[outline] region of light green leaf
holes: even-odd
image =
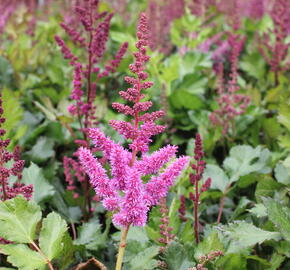
[[[238,204],[235,208],[234,212],[232,213],[230,219],[228,220],[232,221],[236,219],[237,219],[237,217],[243,213],[244,213],[249,203],[251,203],[251,201],[247,199],[247,198],[243,196],[240,200]]]
[[[175,242],[172,242],[166,249],[164,256],[166,262],[169,270],[186,270],[190,267],[191,267],[193,263],[188,260],[185,248],[184,247],[184,246],[179,243]]]
[[[275,191],[275,190],[279,189],[282,185],[276,181],[271,177],[267,175],[266,174],[263,178],[262,176],[256,187],[255,194],[256,199],[258,203],[262,202],[262,197],[268,197],[273,195]]]
[[[53,157],[55,153],[53,149],[54,143],[53,139],[45,137],[39,137],[36,143],[28,153],[29,155],[30,153],[31,159],[35,162],[42,162],[48,159],[49,158]]]
[[[28,243],[32,242],[35,236],[36,227],[41,218],[41,212],[40,208],[36,203],[32,201],[27,201],[23,196],[18,196],[14,198],[0,203],[0,236],[7,240],[19,243]]]
[[[274,170],[275,174],[275,179],[276,177],[277,181],[285,185],[286,185],[290,184],[290,170],[289,166],[288,168],[282,163],[278,163],[275,168]]]
[[[277,118],[279,123],[280,122],[283,125],[290,131],[290,114],[289,110],[290,106],[290,99],[285,102],[281,103],[280,102],[279,110],[279,114]]]
[[[263,79],[264,73],[265,75],[265,62],[264,60],[259,53],[253,53],[251,54],[245,55],[243,59],[240,63],[241,68],[250,75],[259,80]]]
[[[61,265],[61,266],[60,270],[68,269],[67,266],[70,265],[73,259],[75,251],[77,250],[77,246],[74,246],[71,237],[68,232],[65,232],[64,236],[62,240],[63,248],[58,260],[59,260],[59,265]]]
[[[63,248],[63,245],[62,240],[67,229],[67,225],[65,221],[58,214],[54,213],[50,213],[44,220],[43,218],[42,226],[39,238],[39,244],[41,249],[47,257],[51,260],[57,257],[61,252]]]
[[[38,270],[43,269],[43,268],[46,264],[44,257],[42,257],[39,253],[32,250],[27,247],[29,246],[22,244],[9,244],[7,245],[0,245],[0,249],[1,253],[8,255],[8,261],[14,266],[21,270],[32,270],[36,269]]]
[[[38,203],[53,196],[55,192],[53,186],[44,178],[42,169],[37,166],[36,164],[32,163],[31,163],[30,167],[24,169],[23,172],[23,177],[22,182],[26,184],[32,184],[34,189],[33,195],[32,199]]]
[[[87,249],[93,250],[97,250],[101,244],[105,244],[105,240],[103,235],[101,231],[101,225],[100,225],[98,220],[96,219],[92,219],[88,222],[83,224],[78,230],[78,238],[73,242],[76,244],[81,245],[85,245]]]
[[[247,270],[247,262],[245,257],[241,254],[228,254],[226,255],[221,257],[221,259],[217,262],[217,266],[222,267],[219,269],[230,270]]]
[[[265,270],[275,270],[279,269],[279,268],[284,260],[285,260],[285,256],[283,256],[280,254],[274,253],[271,259],[270,264],[271,262],[271,267],[270,267]]]
[[[180,228],[180,231],[178,235],[178,239],[179,239],[181,243],[192,243],[194,240],[194,235],[192,231],[192,224],[191,220],[187,220],[184,224],[183,222]]]
[[[5,124],[4,122],[3,127],[7,132],[8,133],[16,127],[18,123],[22,118],[23,114],[23,110],[19,102],[19,100],[15,94],[15,92],[13,92],[7,89],[3,89],[2,92],[3,108],[4,112],[4,116],[6,119]]]
[[[269,219],[274,223],[277,228],[281,233],[286,240],[290,241],[290,209],[282,206],[280,203],[271,198],[264,198],[263,200],[268,212]]]
[[[224,247],[219,237],[217,232],[213,232],[206,237],[204,239],[198,246],[195,252],[195,258],[197,259],[203,255],[209,254],[211,251],[215,251],[219,250],[224,251]]]
[[[265,205],[260,203],[258,204],[257,204],[252,208],[249,210],[248,211],[253,214],[260,218],[260,217],[264,217],[267,216],[267,210],[265,206],[263,206]]]
[[[267,166],[270,160],[270,152],[268,149],[264,149],[260,146],[253,148],[248,145],[242,145],[231,148],[230,153],[230,157],[226,158],[223,164],[224,168],[231,174],[230,182],[234,182],[238,180],[242,176],[255,172],[260,173],[266,173],[270,172],[270,167]]]
[[[253,224],[248,223],[244,221],[240,221],[228,225],[224,227],[224,231],[225,235],[229,237],[232,241],[232,242],[227,252],[230,253],[234,253],[239,251],[239,250],[244,248],[253,246],[258,243],[260,244],[267,240],[278,240],[281,238],[281,234],[277,232],[274,232],[266,231],[254,226]]]
[[[133,270],[137,270],[152,269],[157,265],[157,261],[153,259],[159,252],[159,247],[157,246],[153,246],[146,248],[146,249],[139,253],[131,260],[130,265],[131,266],[130,269]]]
[[[56,116],[54,111],[51,111],[40,103],[36,101],[34,101],[35,106],[38,108],[45,114],[46,118],[50,120],[51,121],[55,121],[57,117]]]
[[[228,185],[229,185],[230,181],[228,177],[222,169],[219,166],[210,164],[206,166],[203,176],[204,176],[204,179],[206,179],[210,177],[212,179],[211,188],[212,189],[217,189],[223,192],[226,190]]]
[[[203,103],[201,99],[196,95],[190,93],[185,90],[181,89],[178,89],[177,91],[176,89],[170,97],[170,100],[173,106],[177,108],[184,108],[194,110],[196,110],[202,107],[203,107]]]

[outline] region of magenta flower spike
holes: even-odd
[[[143,101],[144,96],[143,91],[151,87],[153,83],[145,80],[149,77],[145,70],[145,64],[149,61],[150,57],[146,54],[146,48],[149,44],[148,39],[148,32],[147,19],[146,15],[142,12],[137,33],[138,40],[136,44],[138,51],[134,53],[135,63],[130,65],[130,69],[134,76],[130,77],[125,77],[125,81],[132,85],[127,91],[121,91],[120,96],[132,105],[127,105],[119,103],[113,103],[113,108],[122,113],[133,118],[130,122],[115,120],[110,121],[111,126],[126,139],[130,141],[128,150],[104,135],[102,131],[97,128],[92,128],[87,130],[87,135],[92,141],[95,147],[103,152],[104,156],[108,161],[111,167],[110,176],[88,148],[82,147],[78,150],[78,156],[81,164],[85,172],[89,175],[91,183],[95,189],[97,195],[101,197],[104,207],[110,211],[114,211],[113,222],[116,226],[127,228],[131,225],[136,226],[145,226],[147,219],[147,214],[150,208],[158,203],[160,199],[165,197],[169,189],[188,162],[188,157],[181,157],[174,160],[164,170],[163,168],[167,163],[174,159],[177,151],[177,146],[168,145],[151,154],[148,154],[149,146],[152,136],[164,131],[164,127],[153,122],[164,115],[163,111],[147,112],[152,105],[152,101]],[[147,179],[149,174],[149,180],[145,182],[144,177]]]
[[[25,162],[25,161],[20,159],[20,152],[19,147],[15,147],[13,153],[10,153],[7,149],[11,139],[7,139],[1,138],[6,134],[6,130],[2,128],[2,126],[6,120],[3,116],[4,111],[3,109],[1,92],[0,94],[0,201],[4,201],[8,199],[14,198],[16,196],[20,194],[24,196],[28,201],[32,196],[33,188],[32,184],[27,186],[20,182],[22,177],[22,172]],[[19,179],[11,186],[8,181],[10,176],[14,175]],[[9,168],[6,164],[10,161],[13,161],[13,165]]]

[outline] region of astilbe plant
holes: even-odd
[[[159,253],[161,254],[165,253],[166,249],[174,239],[176,235],[172,232],[174,228],[170,226],[170,222],[168,213],[169,211],[167,207],[166,200],[167,199],[164,197],[160,199],[159,206],[159,210],[161,214],[159,229],[160,229],[159,232],[161,236],[158,240],[161,245],[162,245],[159,249]],[[164,269],[168,269],[168,265],[165,261],[159,260],[157,264],[159,268]]]
[[[171,0],[162,1],[150,0],[148,4],[147,14],[149,19],[150,37],[150,48],[153,50],[157,50],[162,53],[166,55],[173,49],[173,45],[170,40],[170,27],[172,23],[175,19],[180,18],[184,14],[185,2],[184,0],[173,1]]]
[[[0,200],[4,201],[5,200],[13,198],[19,194],[23,195],[26,199],[30,199],[32,195],[33,189],[32,185],[27,186],[21,182],[22,175],[22,171],[25,163],[24,160],[20,160],[20,151],[19,147],[15,147],[13,153],[9,152],[7,148],[10,142],[10,139],[4,139],[3,136],[7,133],[2,127],[6,120],[3,116],[4,111],[2,104],[2,97],[0,93],[0,181],[1,185],[0,190]],[[11,187],[9,184],[9,180],[10,176],[16,176],[17,180]],[[12,165],[10,164],[7,163],[12,163]]]
[[[175,157],[177,147],[168,145],[153,153],[151,155],[147,154],[152,136],[164,131],[164,127],[153,122],[164,115],[163,111],[146,112],[152,105],[152,101],[142,101],[145,96],[142,92],[153,85],[151,81],[146,81],[148,74],[144,71],[146,63],[151,59],[146,53],[146,48],[149,44],[148,37],[148,23],[146,15],[142,12],[139,23],[137,35],[138,39],[135,47],[139,50],[134,53],[135,62],[129,66],[134,76],[130,77],[125,77],[125,81],[133,86],[124,91],[118,92],[122,98],[132,104],[131,106],[118,103],[113,103],[113,108],[120,112],[132,117],[132,121],[128,122],[123,121],[111,120],[110,124],[115,130],[129,140],[129,148],[128,150],[104,135],[98,128],[88,129],[87,132],[88,136],[93,142],[96,148],[101,150],[106,158],[109,162],[111,169],[109,175],[104,168],[88,148],[81,147],[78,152],[79,159],[86,173],[89,175],[91,183],[94,187],[97,195],[102,199],[103,204],[106,209],[113,212],[113,223],[117,226],[122,227],[121,239],[116,266],[117,270],[121,269],[124,252],[126,244],[126,238],[130,226],[145,226],[147,219],[147,215],[150,208],[158,203],[161,198],[165,197],[169,188],[170,187],[186,165],[188,161],[188,157],[180,157],[168,165],[162,172],[158,173],[162,167]],[[149,176],[151,178],[147,181],[143,180]]]
[[[163,245],[160,249],[160,253],[164,253],[166,249],[166,248],[173,240],[175,236],[172,232],[173,228],[174,227],[169,226],[169,220],[168,211],[169,213],[166,203],[166,198],[164,197],[165,198],[161,198],[159,203],[159,207],[161,215],[161,219],[160,220],[161,224],[159,225],[161,237],[159,238],[159,242]]]
[[[73,102],[68,108],[69,112],[78,121],[83,138],[78,140],[70,127],[69,129],[74,137],[77,145],[89,146],[89,142],[85,130],[98,124],[95,116],[96,108],[94,105],[94,101],[96,94],[98,80],[116,71],[128,47],[128,43],[123,43],[115,56],[113,60],[107,62],[102,69],[104,55],[106,51],[106,46],[109,36],[110,24],[113,14],[106,12],[99,12],[99,0],[84,0],[76,2],[75,11],[75,15],[82,28],[74,28],[62,21],[61,26],[70,38],[74,45],[82,50],[85,60],[73,54],[71,50],[60,36],[56,35],[55,40],[60,47],[65,59],[69,60],[74,69],[73,89],[70,96]],[[75,198],[80,195],[76,185],[80,184],[85,197],[85,205],[83,208],[83,212],[86,219],[91,215],[92,207],[90,192],[90,187],[87,176],[79,164],[77,160],[69,157],[64,157],[64,170],[66,181],[68,184],[68,190],[72,190]]]
[[[189,198],[193,203],[194,225],[194,231],[195,239],[196,243],[199,243],[199,226],[200,228],[199,221],[199,210],[198,210],[200,202],[200,198],[201,194],[209,189],[211,185],[212,179],[208,177],[205,182],[200,186],[200,181],[206,167],[206,163],[203,159],[204,155],[202,141],[201,137],[199,133],[196,134],[194,153],[194,161],[191,165],[192,172],[190,173],[189,178],[191,184],[193,185],[194,191],[189,193]],[[186,196],[181,194],[180,198],[179,217],[183,223],[188,220],[186,217]]]
[[[203,173],[206,166],[206,164],[204,160],[203,159],[204,155],[201,136],[198,132],[196,135],[195,141],[194,158],[195,162],[191,164],[191,167],[194,172],[190,174],[190,182],[194,187],[194,192],[190,192],[190,199],[193,201],[194,205],[194,229],[195,239],[196,243],[199,243],[199,216],[198,209],[200,202],[200,196],[201,194],[209,189],[211,184],[211,178],[208,178],[200,187],[200,181],[202,178]]]
[[[15,197],[20,194],[24,196],[28,200],[31,198],[33,190],[33,185],[26,185],[21,182],[22,175],[22,171],[24,166],[25,161],[20,159],[20,151],[19,147],[15,147],[14,151],[12,153],[7,150],[8,145],[9,147],[10,139],[4,139],[3,136],[7,133],[2,127],[6,120],[3,115],[2,97],[0,93],[0,201],[4,201]],[[14,184],[10,185],[9,180],[10,176],[16,176],[17,180]],[[0,238],[0,243],[9,243],[4,239]]]
[[[223,256],[223,252],[219,250],[215,251],[211,251],[209,254],[205,255],[202,256],[198,258],[198,265],[197,263],[196,267],[190,268],[187,270],[208,270],[207,266],[205,265],[211,262],[212,262],[221,256]]]
[[[191,13],[197,16],[203,16],[210,7],[215,5],[217,4],[216,2],[218,1],[214,0],[193,0],[191,1],[190,2],[189,7],[191,11]]]
[[[16,13],[18,9],[21,5],[25,6],[30,14],[34,15],[35,11],[38,5],[36,0],[1,0],[0,3],[0,33],[2,32],[5,27],[6,24],[11,17],[13,17],[12,15]],[[29,22],[29,25],[28,30],[34,25],[35,21],[35,20],[34,16],[32,16],[32,17]]]
[[[85,64],[80,63],[81,59],[74,55],[70,49],[61,38],[60,36],[56,35],[55,40],[60,47],[65,59],[69,59],[71,64],[74,68],[74,74],[73,89],[70,97],[75,102],[68,109],[71,114],[77,117],[81,127],[87,128],[92,126],[95,120],[94,113],[95,108],[93,104],[96,93],[97,81],[93,81],[93,76],[97,76],[99,79],[110,74],[115,72],[121,61],[123,56],[127,50],[128,44],[124,43],[116,54],[114,59],[108,62],[105,66],[103,70],[101,70],[100,65],[106,50],[106,45],[109,36],[110,24],[113,14],[106,12],[99,13],[99,0],[82,0],[75,8],[76,15],[78,16],[79,22],[83,27],[82,29],[75,29],[64,23],[61,23],[61,26],[68,35],[75,46],[82,48],[85,55]],[[82,88],[86,85],[86,89]]]
[[[270,12],[270,14],[274,24],[274,28],[273,32],[274,38],[274,42],[272,42],[269,34],[264,34],[262,38],[259,38],[260,45],[259,50],[271,68],[271,71],[274,72],[275,86],[279,85],[279,73],[289,70],[290,66],[289,52],[290,42],[287,43],[286,40],[289,34],[290,24],[290,2],[287,0],[276,0],[272,9]]]
[[[229,80],[225,83],[225,77],[223,64],[221,62],[217,64],[218,82],[218,96],[217,100],[219,108],[210,114],[210,119],[212,123],[216,126],[222,127],[222,135],[227,136],[230,131],[230,127],[233,134],[235,133],[235,118],[240,115],[244,113],[246,109],[250,102],[250,98],[245,95],[237,93],[240,89],[238,82],[238,62],[239,56],[243,46],[245,40],[246,39],[237,34],[229,33],[229,37],[228,41],[231,48],[230,60],[231,68],[229,76]]]

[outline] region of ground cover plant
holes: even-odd
[[[286,0],[148,0],[76,0],[70,1],[32,0],[0,1],[0,269],[36,269],[64,270],[68,269],[135,270],[290,270],[290,48],[290,2]]]

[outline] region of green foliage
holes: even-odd
[[[45,201],[51,198],[55,193],[53,186],[46,179],[43,174],[43,170],[35,164],[31,163],[29,167],[24,169],[23,174],[23,178],[22,182],[26,184],[32,184],[34,189],[33,196],[33,200],[38,203]]]
[[[128,268],[134,270],[153,269],[157,266],[157,262],[154,258],[159,252],[159,247],[153,246],[151,246],[140,252],[138,252],[137,256],[134,257],[130,262],[130,268]]]
[[[270,153],[268,149],[264,149],[260,146],[253,148],[251,146],[243,145],[240,146],[236,146],[231,149],[229,154],[230,156],[226,158],[223,164],[224,168],[228,171],[231,177],[229,182],[234,182],[238,180],[242,176],[255,172],[260,173],[269,173],[271,168],[267,166],[269,162],[270,158]]]
[[[39,138],[36,143],[32,148],[30,152],[27,153],[30,155],[32,161],[37,163],[42,162],[54,156],[53,145],[54,143],[52,139],[45,137],[39,137]]]
[[[161,219],[160,207],[153,207],[148,214],[148,222],[145,228],[130,227],[122,270],[159,270],[158,261],[166,262],[169,270],[187,270],[197,265],[201,257],[219,249],[225,254],[204,266],[210,270],[290,270],[290,209],[289,205],[290,167],[290,117],[289,70],[279,72],[276,81],[274,73],[259,50],[265,33],[269,34],[270,42],[275,43],[274,23],[270,14],[254,19],[242,17],[240,27],[235,33],[247,37],[238,60],[238,77],[239,93],[249,95],[251,103],[244,113],[235,118],[235,125],[228,135],[222,134],[222,127],[215,127],[209,118],[211,112],[218,108],[218,94],[217,61],[224,64],[225,82],[230,78],[230,50],[226,50],[216,58],[216,53],[222,43],[228,41],[228,34],[233,31],[230,18],[215,7],[201,7],[201,16],[193,15],[187,0],[185,11],[171,23],[166,18],[154,19],[150,27],[157,27],[170,50],[147,50],[151,57],[147,70],[154,85],[146,94],[153,103],[153,110],[165,109],[166,117],[159,122],[167,126],[167,130],[153,141],[151,151],[169,143],[179,145],[178,155],[194,156],[194,138],[197,131],[201,134],[207,164],[200,185],[209,177],[213,180],[210,189],[202,193],[199,208],[200,232],[200,243],[195,244],[193,202],[189,198],[194,188],[189,181],[189,170],[185,171],[172,188],[167,198],[169,222],[175,237],[162,254],[159,249],[165,245],[159,242]],[[74,269],[76,265],[93,257],[105,264],[109,270],[114,269],[116,255],[121,234],[112,224],[111,213],[107,213],[98,201],[91,200],[90,210],[87,206],[87,197],[94,198],[93,188],[86,193],[86,183],[75,181],[78,197],[68,190],[62,163],[64,156],[76,158],[73,153],[79,148],[74,139],[84,139],[78,119],[68,113],[67,108],[73,102],[69,96],[73,86],[73,68],[62,55],[54,40],[54,35],[60,35],[71,49],[73,45],[59,25],[63,15],[61,9],[72,13],[69,1],[56,1],[52,4],[31,14],[23,3],[8,21],[1,36],[0,49],[0,87],[6,121],[3,127],[7,132],[3,138],[11,138],[10,151],[18,143],[21,148],[21,158],[26,160],[21,183],[33,185],[34,192],[30,202],[19,196],[0,203],[0,237],[13,242],[0,245],[0,269],[48,269],[47,260],[51,261],[54,267],[61,270]],[[122,78],[130,72],[128,66],[132,63],[131,52],[135,50],[137,17],[142,9],[151,12],[146,0],[127,0],[124,8],[121,2],[104,0],[99,11],[116,11],[111,23],[106,55],[96,64],[102,71],[122,42],[129,42],[129,50],[116,72],[100,80],[95,73],[91,81],[96,84],[96,125],[122,144],[124,140],[107,125],[110,119],[126,120],[111,109],[111,103],[119,100],[118,91],[129,88]],[[179,219],[180,195],[186,195],[186,223]],[[73,51],[85,68],[87,61],[84,57],[83,48],[75,47]],[[32,18],[36,21],[33,35],[27,35],[28,25]],[[10,185],[16,184],[17,177],[13,176],[8,180]],[[222,212],[221,222],[217,224],[217,218],[220,208]],[[106,170],[110,174],[109,164],[105,164]],[[99,159],[100,153],[96,150],[95,154]],[[284,42],[289,43],[289,35]]]
[[[41,215],[40,208],[37,204],[33,202],[29,202],[22,197],[15,197],[14,199],[5,201],[0,203],[0,236],[7,240],[19,243],[31,243],[35,239],[36,231],[36,227],[38,223],[41,219]]]
[[[50,213],[42,222],[42,228],[39,237],[39,244],[41,249],[47,257],[50,261],[51,260],[57,257],[61,254],[62,248],[62,242],[64,235],[67,230],[67,226],[65,221],[61,219],[61,218],[58,214],[54,213]]]
[[[276,227],[281,233],[286,240],[290,241],[290,212],[289,208],[284,207],[278,202],[273,199],[269,198],[266,198],[263,200],[267,209],[267,212],[270,220],[274,223]]]
[[[190,262],[189,259],[187,256],[187,250],[186,252],[184,245],[183,247],[180,243],[174,242],[169,245],[169,246],[166,250],[165,254],[164,255],[165,262],[167,263],[169,270],[176,270],[174,269],[186,270],[194,264],[191,260]]]
[[[26,200],[24,197],[19,196],[0,203],[0,236],[7,240],[14,241],[8,244],[4,244],[0,245],[0,249],[1,253],[8,255],[8,260],[12,265],[24,270],[33,269],[45,269],[45,266],[48,262],[61,256],[67,245],[72,249],[69,239],[70,238],[66,232],[67,228],[66,222],[56,213],[51,213],[41,221],[41,228],[39,228],[42,214],[39,206],[35,202]],[[35,243],[38,238],[39,246]],[[36,235],[39,230],[39,236]]]
[[[4,118],[5,116],[6,120],[2,127],[6,130],[7,134],[6,132],[5,138],[10,138],[12,133],[13,135],[12,145],[16,143],[24,134],[26,130],[26,126],[25,125],[21,126],[19,126],[19,122],[22,120],[23,116],[23,109],[19,101],[18,94],[20,93],[15,93],[10,90],[6,88],[4,88],[1,92],[2,96],[4,113]]]
[[[30,249],[27,245],[21,244],[11,244],[7,245],[1,245],[1,250],[4,254],[8,255],[8,261],[14,266],[18,267],[18,269],[23,270],[40,269],[45,269],[46,262],[44,258],[37,252]]]
[[[208,254],[212,251],[224,251],[224,247],[223,244],[219,238],[219,237],[218,233],[213,231],[213,232],[208,235],[207,236],[198,246],[195,251],[195,258],[197,259],[203,255],[207,255]]]
[[[281,237],[280,233],[267,231],[261,229],[253,225],[253,224],[242,221],[237,221],[237,222],[230,224],[222,228],[224,234],[230,239],[230,245],[227,250],[227,253],[235,253],[245,249],[245,248],[253,246],[258,243],[260,244],[267,240],[274,240],[278,241]]]

